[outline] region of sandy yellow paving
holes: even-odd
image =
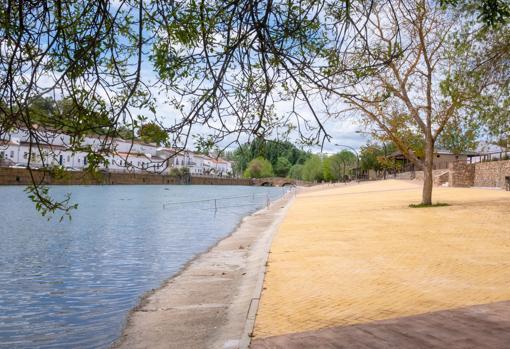
[[[413,183],[391,180],[300,194],[296,199],[273,242],[254,334],[259,338],[328,327],[346,325],[510,299],[510,192],[495,190],[452,188],[434,188],[434,200],[452,204],[448,207],[414,209],[407,206],[420,201],[421,188]]]

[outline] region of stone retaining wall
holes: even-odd
[[[449,185],[453,187],[469,187],[473,186],[480,187],[494,187],[505,188],[505,177],[510,176],[510,160],[500,161],[482,162],[474,164],[468,164],[464,162],[457,162],[451,163],[449,169],[450,173],[449,178]]]
[[[453,162],[449,164],[449,177],[448,182],[450,187],[469,187],[473,186],[475,174],[475,165],[460,161],[458,162]]]
[[[50,185],[88,185],[101,184],[105,185],[118,184],[149,184],[153,185],[170,184],[220,185],[253,185],[250,179],[200,177],[183,178],[179,178],[167,175],[163,175],[143,173],[108,173],[100,174],[95,177],[83,172],[67,172],[64,178],[57,178],[47,171],[41,170],[32,170],[35,181]],[[32,183],[30,173],[27,169],[7,168],[0,168],[0,185],[27,185]]]
[[[476,163],[475,165],[474,178],[474,186],[483,187],[494,187],[505,188],[505,177],[510,176],[510,160],[504,160],[500,161],[496,161]]]
[[[209,177],[191,177],[191,184],[196,185],[244,185],[249,186],[254,184],[251,179],[235,178],[231,178]]]
[[[482,162],[474,164],[470,164],[463,161],[451,162],[447,171],[443,170],[433,170],[434,185],[442,185],[447,182],[450,187],[487,187],[506,188],[506,177],[510,177],[510,160],[502,160],[498,161]],[[416,171],[414,172],[406,172],[397,174],[396,179],[412,179],[423,180],[423,171]]]

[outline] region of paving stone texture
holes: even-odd
[[[508,349],[510,345],[510,301],[449,310],[440,311],[418,315],[378,321],[341,327],[335,327],[319,330],[271,337],[255,340],[252,345],[251,349],[326,349],[420,349]]]
[[[330,328],[344,328],[381,321],[462,308],[510,300],[510,192],[467,188],[434,188],[434,201],[450,203],[449,207],[409,208],[408,204],[420,202],[421,187],[415,183],[393,180],[299,194],[273,241],[254,333],[253,348],[280,347],[267,344],[270,337]],[[431,321],[454,328],[455,319],[445,315]],[[483,327],[486,334],[499,339],[497,326]],[[510,310],[508,305],[499,312],[502,319],[510,319]],[[465,329],[478,326],[466,326],[460,341],[476,333]],[[434,330],[432,326],[415,326],[415,330],[425,332]],[[509,322],[492,321],[506,327],[510,333]],[[340,348],[343,346],[327,345],[323,348]],[[355,347],[385,347],[381,346],[350,346]]]

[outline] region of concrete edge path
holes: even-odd
[[[121,337],[113,344],[113,348],[192,348],[245,349],[249,346],[259,299],[262,289],[267,259],[272,239],[294,198],[295,193],[291,192],[268,207],[244,218],[238,228],[228,237],[222,240],[207,252],[199,256],[185,267],[182,272],[172,278],[160,288],[146,295],[141,302],[130,314]]]

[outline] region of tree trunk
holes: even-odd
[[[432,140],[427,140],[425,148],[425,159],[423,168],[424,174],[424,180],[422,196],[422,204],[427,205],[431,205],[432,203],[433,175],[432,174],[433,167],[434,147]]]

